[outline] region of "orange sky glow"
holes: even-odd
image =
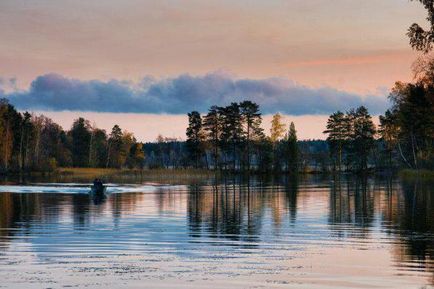
[[[215,71],[223,71],[237,78],[252,79],[284,78],[307,87],[318,88],[326,87],[363,96],[370,95],[386,98],[389,90],[397,80],[408,81],[412,80],[411,65],[418,56],[409,46],[406,31],[413,22],[423,23],[426,16],[421,4],[405,0],[381,0],[352,1],[344,0],[284,1],[212,0],[208,1],[154,0],[94,0],[79,2],[71,0],[54,1],[46,0],[28,1],[4,0],[0,3],[0,73],[0,92],[12,90],[26,90],[38,76],[53,73],[80,80],[113,80],[139,82],[145,77],[160,79],[172,78],[184,74],[199,76]],[[185,116],[142,114],[82,113],[101,125],[116,120],[145,140],[153,140],[158,133],[177,136],[184,136]],[[299,123],[300,138],[320,138],[324,124],[314,125],[326,116],[294,116]],[[80,111],[46,112],[56,121],[68,126],[72,116],[80,115]],[[181,120],[173,126],[172,117]],[[143,127],[147,131],[138,131]]]

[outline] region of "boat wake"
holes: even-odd
[[[63,183],[49,183],[47,184],[41,184],[19,185],[0,185],[0,193],[44,193],[67,194],[89,194],[91,184]],[[161,188],[170,187],[165,185],[132,185],[104,184],[107,188],[106,192],[107,194],[130,193],[142,192],[143,193],[151,193],[156,191]]]

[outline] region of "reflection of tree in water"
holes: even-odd
[[[284,181],[285,194],[287,202],[287,208],[291,222],[291,223],[295,223],[296,219],[297,211],[297,206],[298,186],[299,186],[298,177],[293,175],[293,176],[286,177]]]
[[[400,236],[401,242],[395,251],[396,257],[399,262],[415,262],[416,270],[423,270],[433,273],[430,283],[434,284],[434,191],[434,182],[424,182],[417,180],[412,181],[406,181],[402,182],[402,192],[401,196],[403,199],[397,208],[396,221],[396,233]]]
[[[329,223],[332,227],[332,233],[338,237],[368,237],[375,218],[375,203],[379,196],[375,192],[373,184],[365,177],[334,176],[331,184],[329,202],[330,206],[329,211]]]
[[[209,237],[224,237],[235,241],[240,240],[246,235],[245,230],[249,223],[245,221],[248,219],[248,211],[244,205],[246,201],[245,191],[240,186],[236,186],[235,183],[224,182],[221,184],[206,187],[195,185],[189,186],[189,191],[187,205],[187,210],[189,226],[191,236],[198,237],[205,234]]]
[[[32,229],[32,224],[36,222],[43,223],[48,223],[56,220],[60,217],[56,208],[56,198],[52,198],[48,195],[43,197],[38,194],[24,194],[2,193],[0,195],[0,229],[0,239],[2,243],[10,241],[9,237],[16,235],[18,231],[22,234],[29,234]]]
[[[298,183],[293,180],[286,179],[283,184],[274,182],[265,181],[261,179],[251,178],[244,180],[222,178],[221,181],[211,186],[206,186],[190,185],[187,203],[188,220],[191,236],[196,237],[201,237],[205,235],[212,238],[224,238],[236,241],[240,241],[255,242],[259,240],[263,224],[267,211],[270,211],[275,226],[280,227],[285,214],[288,214],[290,220],[294,221],[296,216],[297,194]]]
[[[9,242],[12,236],[17,237],[24,235],[32,235],[32,231],[44,228],[56,231],[56,226],[61,226],[61,219],[71,215],[73,224],[73,228],[78,231],[89,228],[91,213],[96,214],[100,213],[104,208],[99,209],[94,204],[92,209],[92,199],[87,195],[40,194],[34,193],[28,194],[6,193],[0,193],[0,242],[4,244]]]
[[[386,178],[385,180],[377,181],[362,179],[347,179],[343,180],[335,179],[330,189],[330,200],[329,221],[333,234],[339,237],[347,237],[366,238],[374,225],[373,221],[378,218],[381,223],[381,228],[392,241],[393,253],[399,266],[410,270],[424,271],[434,273],[434,184],[429,182],[413,181],[406,181],[399,183]],[[434,284],[434,274],[430,283]],[[408,266],[413,266],[411,270]]]

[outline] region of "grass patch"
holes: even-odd
[[[214,172],[200,169],[142,169],[144,170],[136,169],[124,169],[102,168],[59,168],[55,174],[61,178],[66,179],[86,181],[91,181],[95,178],[101,178],[106,181],[123,182],[131,182],[133,183],[147,181],[166,183],[184,183],[184,181],[193,181],[215,176]]]
[[[418,170],[408,169],[404,169],[399,172],[399,176],[402,178],[407,179],[422,178],[420,179],[434,180],[434,171],[432,170]]]

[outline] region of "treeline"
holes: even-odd
[[[262,122],[262,115],[257,104],[250,101],[244,101],[240,103],[232,103],[226,107],[214,106],[210,107],[208,113],[203,116],[198,112],[194,111],[188,114],[189,123],[186,133],[187,139],[186,143],[188,155],[192,166],[199,168],[239,171],[249,171],[253,170],[261,172],[297,171],[299,163],[299,157],[296,131],[293,122],[289,125],[287,130],[280,114],[274,115],[270,135],[266,136],[261,126]]]
[[[54,171],[58,166],[65,167],[102,167],[119,168],[123,167],[134,168],[143,168],[144,155],[141,143],[137,142],[133,134],[122,130],[116,124],[109,135],[103,130],[92,126],[89,121],[82,118],[75,120],[70,130],[66,131],[60,126],[47,117],[32,115],[28,112],[20,113],[4,98],[0,102],[0,173],[35,171]]]
[[[392,107],[386,111],[384,115],[380,117],[380,130],[381,136],[385,143],[391,166],[396,162],[408,168],[415,169],[434,169],[434,58],[419,59],[414,67],[415,79],[415,83],[407,83],[397,82],[389,97],[392,103]]]
[[[351,110],[345,114],[339,111],[331,115],[328,120],[326,134],[328,134],[328,140],[333,169],[339,171],[356,171],[372,169],[391,169],[402,168],[434,170],[434,58],[420,59],[415,68],[415,83],[409,83],[397,82],[389,96],[392,107],[379,117],[380,124],[377,130],[366,108],[360,107],[355,110]]]
[[[368,111],[363,105],[357,109],[353,109],[345,113],[338,111],[330,116],[327,123],[327,129],[323,132],[328,135],[327,140],[329,144],[332,167],[333,171],[364,171],[368,170],[369,159],[373,152],[376,145],[375,141],[376,133],[376,128]]]

